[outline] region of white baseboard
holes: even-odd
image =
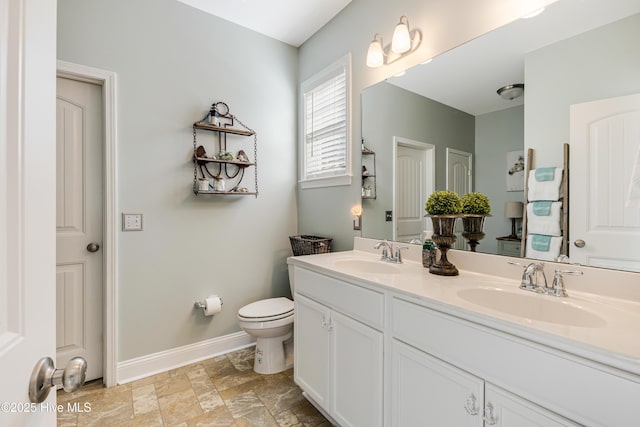
[[[164,351],[120,362],[117,366],[117,384],[123,384],[152,375],[170,370],[233,351],[255,345],[255,339],[244,331],[235,333]]]

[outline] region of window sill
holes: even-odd
[[[350,175],[341,175],[341,176],[304,180],[299,181],[299,185],[302,190],[307,189],[328,187],[349,185],[351,184],[352,176]]]

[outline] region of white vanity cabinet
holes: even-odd
[[[383,426],[383,348],[384,342],[382,334],[384,298],[383,294],[366,288],[344,282],[296,267],[295,272],[295,321],[294,326],[295,354],[294,373],[295,381],[308,396],[341,426],[369,427]]]
[[[483,416],[485,426],[494,425],[500,427],[559,427],[563,426],[578,427],[581,425],[573,422],[528,401],[514,394],[489,383],[485,383],[485,400]]]
[[[296,382],[310,398],[342,427],[488,426],[517,427],[540,426],[640,426],[637,404],[640,400],[640,377],[635,359],[621,359],[620,355],[547,330],[535,324],[530,327],[457,304],[453,293],[476,286],[487,277],[469,275],[468,284],[456,279],[434,277],[419,266],[409,264],[396,268],[399,273],[388,274],[389,267],[379,274],[353,272],[379,260],[358,254],[329,255],[306,260],[298,258],[289,261],[293,274],[296,308],[294,373]],[[566,326],[576,333],[583,333],[579,326]],[[340,261],[350,269],[337,267]]]
[[[393,340],[392,395],[392,426],[417,426],[421,425],[478,427],[485,426],[518,427],[547,427],[574,426],[578,425],[492,384],[487,383],[480,378],[399,341]]]
[[[307,393],[310,398],[323,408],[328,408],[329,402],[330,341],[329,327],[330,315],[330,309],[297,293],[294,297],[295,303],[294,338],[294,374],[296,383]]]
[[[535,425],[551,426],[562,425],[622,426],[633,425],[639,419],[635,409],[640,398],[640,388],[635,377],[565,352],[545,346],[424,306],[417,300],[393,297],[391,319],[393,339],[414,348],[418,355],[422,353],[423,359],[446,361],[450,369],[438,372],[457,372],[450,381],[461,384],[460,377],[467,373],[484,381],[484,406],[479,394],[475,394],[480,408],[491,403],[497,424],[504,427]],[[417,385],[398,386],[398,392],[392,395],[392,417],[402,417],[404,414],[394,414],[394,409],[402,406],[393,403],[394,396],[412,391]],[[456,413],[464,411],[467,403],[466,397],[456,395],[457,402],[450,402],[451,407],[461,408]],[[472,387],[465,392],[467,397],[478,390]]]
[[[392,348],[392,391],[391,395],[392,405],[391,409],[393,426],[418,426],[422,425],[471,427],[483,425],[481,416],[484,393],[483,380],[401,342],[393,339]]]

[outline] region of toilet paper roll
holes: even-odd
[[[222,308],[222,300],[217,296],[211,296],[205,299],[204,315],[208,316],[212,316],[220,312]]]

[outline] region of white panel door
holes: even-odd
[[[461,197],[465,194],[472,191],[472,155],[473,154],[453,149],[447,147],[446,152],[447,169],[446,172],[446,189],[456,192]],[[456,222],[456,232],[457,240],[451,248],[463,250],[467,247],[466,242],[462,235],[463,228],[461,219]]]
[[[393,241],[408,242],[415,238],[420,239],[421,233],[429,227],[424,216],[426,199],[434,190],[434,145],[401,139],[396,139],[395,181],[394,192],[394,219],[395,223]]]
[[[399,427],[430,426],[483,427],[482,410],[484,396],[484,385],[483,380],[394,339],[392,346],[392,390],[391,397],[392,425]]]
[[[627,207],[626,202],[635,166],[640,174],[640,94],[572,105],[570,111],[570,142],[571,148],[570,171],[570,238],[569,255],[572,262],[603,267],[640,271],[640,206]],[[586,244],[581,248],[575,245],[576,240],[582,240]],[[571,179],[574,177],[584,177],[584,179]]]
[[[578,427],[579,425],[524,399],[491,384],[485,383],[485,415],[488,418],[487,425],[494,425],[497,427],[538,427],[542,426],[547,427]],[[495,420],[494,424],[490,423]]]
[[[3,426],[53,426],[56,422],[56,412],[50,408],[56,403],[55,392],[50,393],[44,407],[29,406],[28,387],[32,370],[40,358],[55,356],[55,285],[54,281],[55,243],[54,227],[55,191],[55,119],[52,113],[55,103],[56,2],[44,0],[0,0],[0,379],[0,400],[3,404],[0,421]]]
[[[333,413],[336,420],[343,427],[356,427],[360,426],[375,427],[382,425],[383,415],[383,334],[350,318],[333,311],[331,315],[331,322],[333,374]]]
[[[58,78],[56,110],[57,124],[56,138],[57,152],[56,225],[57,247],[56,301],[57,320],[56,324],[57,366],[64,366],[71,357],[81,356],[87,361],[87,381],[102,377],[102,249],[102,175],[102,152],[103,148],[102,103],[101,86],[65,78]],[[97,251],[89,252],[90,243],[97,243]]]

